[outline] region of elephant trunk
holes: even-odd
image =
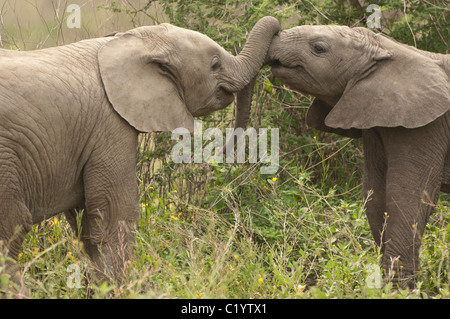
[[[260,69],[264,64],[266,60],[266,56],[273,37],[279,32],[281,28],[278,20],[270,16],[266,16],[259,20],[255,25],[251,31],[244,47],[240,54],[235,57],[231,56],[230,60],[227,64],[230,73],[225,75],[228,91],[237,92],[237,96],[235,129],[240,127],[244,129],[246,127],[250,114],[253,90],[256,81],[256,77]],[[226,145],[223,150],[226,151]]]
[[[243,89],[256,75],[265,62],[266,55],[272,40],[273,36],[277,34],[280,30],[280,23],[273,17],[267,16],[260,19],[254,26],[249,35],[246,43],[241,53],[237,56],[229,56],[230,60],[226,64],[228,72],[224,76],[224,80],[229,91],[237,92]]]

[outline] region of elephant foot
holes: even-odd
[[[126,268],[133,258],[133,240],[132,233],[125,221],[119,221],[116,231],[112,231],[113,234],[109,233],[104,236],[100,240],[92,238],[85,245],[87,251],[95,265],[97,279],[105,281],[119,281],[123,279]]]
[[[404,276],[399,275],[395,275],[392,277],[387,276],[383,279],[385,284],[392,283],[392,288],[396,290],[400,289],[404,290],[407,289],[412,290],[416,288],[416,277],[418,276],[412,275],[402,275]]]
[[[408,289],[412,290],[416,287],[417,271],[408,267],[405,267],[400,260],[399,256],[394,258],[391,257],[389,261],[384,263],[384,280],[385,284],[392,283],[393,289]]]

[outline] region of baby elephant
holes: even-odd
[[[278,20],[266,16],[255,25],[241,54],[234,57],[205,35],[168,24],[140,27],[114,36],[87,40],[64,46],[28,52],[0,50],[0,240],[8,245],[10,257],[17,258],[22,241],[32,225],[64,211],[72,227],[77,228],[75,209],[84,209],[79,234],[89,255],[103,272],[114,277],[120,275],[124,262],[130,258],[133,232],[139,217],[137,185],[135,168],[138,132],[171,131],[180,126],[192,131],[194,122],[193,116],[202,116],[227,106],[233,101],[235,92],[241,92],[255,76],[262,65],[273,36],[280,30]]]
[[[417,273],[421,238],[440,191],[450,192],[450,56],[422,51],[395,41],[364,28],[351,28],[344,26],[299,26],[282,32],[274,38],[268,53],[274,75],[294,89],[315,97],[307,113],[307,124],[313,128],[355,138],[362,137],[365,157],[363,189],[363,197],[368,198],[366,213],[376,244],[381,246],[383,257],[382,262],[386,277],[403,286],[414,287]]]

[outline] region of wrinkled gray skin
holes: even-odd
[[[81,222],[81,237],[87,252],[101,271],[109,276],[119,276],[125,261],[130,259],[133,233],[139,215],[136,177],[135,172],[138,132],[170,131],[178,127],[193,129],[193,116],[202,116],[230,105],[234,97],[233,93],[242,90],[259,71],[273,36],[280,28],[277,19],[265,17],[255,25],[243,50],[237,57],[232,56],[208,37],[199,33],[166,24],[142,27],[110,37],[87,40],[64,46],[28,52],[0,50],[0,239],[8,245],[10,257],[16,259],[23,239],[33,224],[63,212],[77,233],[75,209],[84,209]],[[9,272],[14,272],[14,267],[10,266]]]
[[[448,111],[450,107],[450,56],[422,51],[395,41],[364,28],[351,28],[343,26],[300,26],[282,32],[274,38],[268,53],[273,74],[290,87],[303,93],[315,96],[307,115],[307,124],[317,129],[346,136],[363,138],[365,163],[364,167],[363,198],[368,198],[366,213],[376,244],[382,247],[383,258],[382,262],[387,278],[406,286],[414,287],[418,264],[421,238],[440,190],[450,192],[450,116]]]

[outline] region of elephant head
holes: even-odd
[[[268,53],[273,74],[292,88],[315,97],[308,111],[307,124],[313,128],[352,137],[360,137],[362,129],[377,127],[397,127],[414,128],[424,126],[450,110],[450,94],[449,81],[444,68],[444,56],[423,51],[398,43],[391,39],[364,28],[351,28],[344,26],[299,26],[282,32],[274,38]]]
[[[250,34],[249,39],[239,56],[232,56],[216,43],[205,35],[168,24],[142,27],[118,34],[99,51],[98,58],[101,77],[109,100],[117,113],[136,129],[143,132],[158,131],[171,131],[178,127],[183,127],[193,131],[193,116],[202,116],[223,108],[230,104],[234,98],[234,93],[248,88],[249,83],[263,64],[266,53],[273,37],[280,29],[279,23],[275,18],[265,17],[256,24]]]

